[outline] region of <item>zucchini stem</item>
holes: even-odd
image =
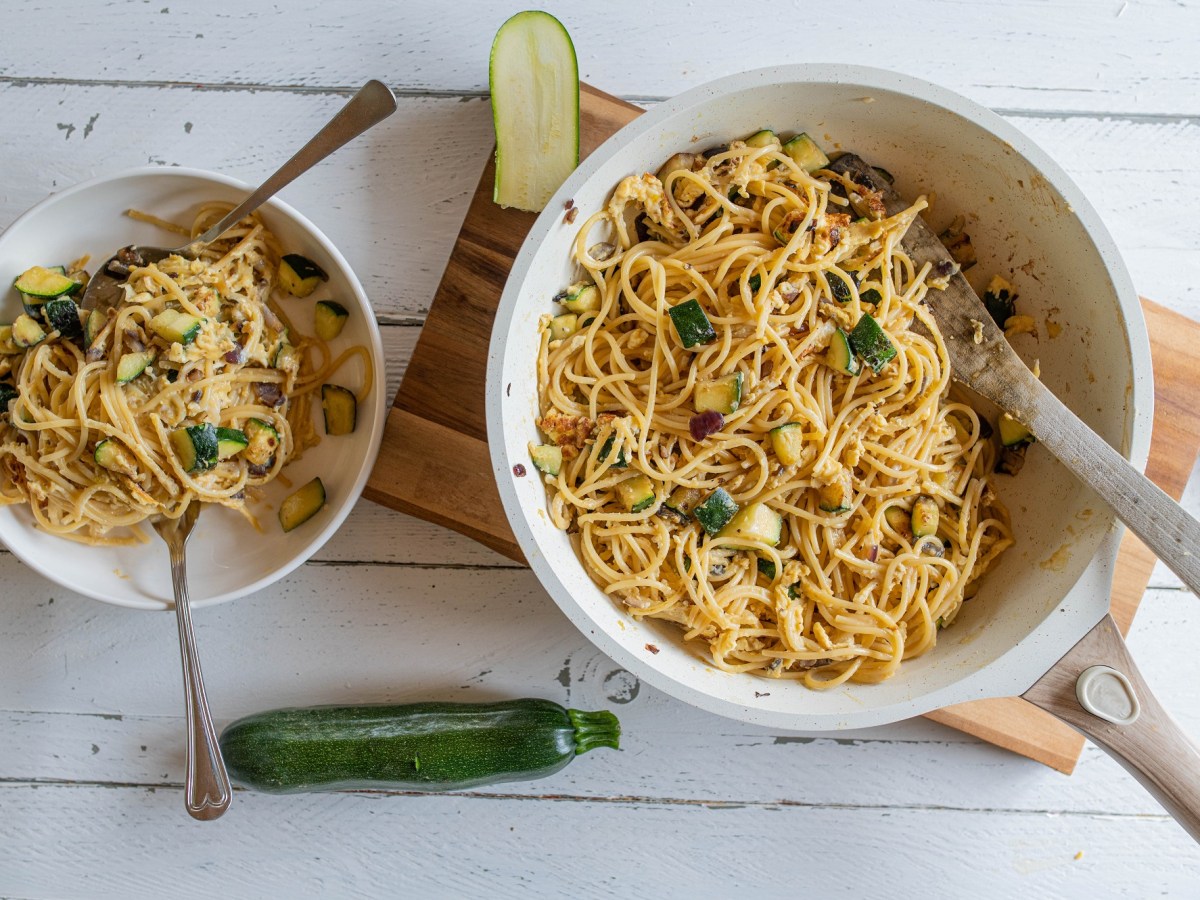
[[[576,755],[582,754],[598,747],[608,747],[619,750],[620,725],[616,716],[608,711],[582,711],[568,708],[567,712],[575,731]]]

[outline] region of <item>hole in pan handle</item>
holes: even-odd
[[[1113,619],[1107,615],[1021,696],[1082,733],[1130,772],[1196,840],[1200,843],[1200,751],[1159,704],[1141,676]]]

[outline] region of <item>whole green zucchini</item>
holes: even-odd
[[[575,756],[601,746],[618,748],[620,724],[612,712],[569,710],[547,700],[521,699],[487,704],[432,702],[397,705],[331,706],[281,709],[250,715],[229,725],[221,735],[220,745],[230,777],[243,786],[270,793],[381,788],[439,791],[545,777],[566,766]]]

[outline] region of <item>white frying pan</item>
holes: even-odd
[[[629,671],[682,700],[721,715],[779,728],[825,732],[883,724],[970,699],[1021,695],[1082,731],[1127,767],[1200,840],[1200,784],[1197,752],[1151,697],[1108,614],[1110,582],[1121,530],[1110,509],[1036,445],[1019,477],[999,479],[999,491],[1012,513],[1017,542],[929,654],[905,663],[898,675],[880,685],[848,685],[820,693],[795,683],[726,674],[707,664],[670,623],[634,620],[590,581],[565,534],[548,520],[544,487],[537,478],[514,476],[514,464],[528,464],[528,441],[535,440],[537,323],[556,291],[576,278],[570,246],[578,226],[563,223],[563,202],[572,198],[585,220],[624,175],[655,170],[673,152],[710,147],[764,128],[807,131],[829,149],[849,149],[893,173],[903,197],[937,191],[930,222],[938,231],[958,213],[967,215],[982,271],[1010,275],[1021,293],[1021,309],[1041,322],[1053,306],[1064,332],[1027,353],[1040,356],[1042,378],[1082,419],[1141,469],[1148,453],[1153,397],[1149,347],[1138,299],[1113,242],[1086,198],[1051,159],[999,116],[942,88],[892,73],[849,65],[799,65],[758,70],[714,81],[657,106],[607,141],[575,171],[538,219],[515,263],[499,307],[490,348],[486,406],[493,467],[511,527],[537,576],[561,608],[596,645]]]

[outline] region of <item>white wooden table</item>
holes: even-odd
[[[200,825],[183,813],[182,700],[174,617],[115,609],[57,588],[0,551],[0,894],[7,897],[592,896],[626,897],[805,896],[1200,896],[1200,850],[1118,766],[1090,745],[1072,778],[922,720],[831,739],[779,734],[702,714],[639,683],[583,640],[527,572],[462,537],[364,502],[314,560],[265,593],[194,616],[217,724],[257,710],[289,704],[542,696],[584,708],[614,708],[624,721],[623,751],[589,753],[549,780],[453,795],[403,796],[336,794],[275,798],[239,792],[226,818]],[[0,54],[0,227],[49,193],[91,176],[145,163],[195,165],[256,182],[371,76],[387,81],[400,95],[399,114],[282,193],[329,234],[362,277],[382,324],[394,392],[493,138],[486,86],[488,46],[497,27],[518,5],[480,2],[148,0],[7,0]],[[1200,317],[1200,239],[1195,225],[1200,187],[1200,5],[1194,0],[1090,0],[746,5],[706,0],[674,5],[615,0],[598,4],[548,3],[573,33],[585,80],[644,104],[736,69],[793,61],[850,61],[884,66],[937,81],[998,110],[1063,164],[1099,209],[1145,295]],[[1188,731],[1200,736],[1200,657],[1194,651],[1200,604],[1160,566],[1130,638],[1149,681]],[[1200,511],[1195,484],[1186,503]]]

